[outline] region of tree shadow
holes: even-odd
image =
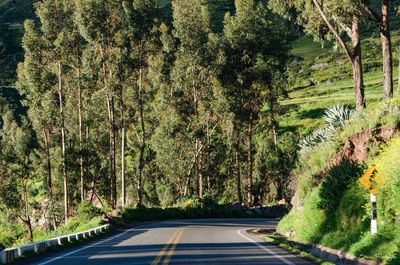
[[[122,264],[151,264],[159,254],[164,253],[157,264],[162,264],[165,260],[165,256],[170,252],[171,248],[165,249],[166,243],[178,226],[190,229],[205,228],[201,230],[205,235],[199,238],[196,230],[184,233],[181,242],[177,244],[169,264],[205,264],[210,265],[225,264],[236,265],[283,264],[282,260],[276,257],[276,254],[299,265],[314,264],[296,257],[272,244],[265,242],[260,243],[275,253],[266,251],[255,244],[237,236],[235,231],[242,228],[275,226],[278,220],[264,220],[269,222],[264,222],[259,219],[226,219],[222,220],[214,219],[181,220],[156,223],[151,223],[128,230],[124,234],[111,236],[88,247],[76,252],[72,249],[57,254],[34,262],[23,264],[41,264],[57,257],[66,255],[62,258],[46,264],[77,265],[84,264],[91,265]],[[215,233],[216,229],[208,230],[207,227],[220,227],[229,233],[221,233],[221,242],[213,242],[206,233]],[[156,228],[172,228],[166,236],[162,231],[153,230],[150,234],[144,234]]]
[[[318,119],[323,117],[325,110],[325,108],[316,108],[314,109],[306,110],[299,113],[299,118],[306,119]]]

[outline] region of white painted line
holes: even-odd
[[[253,243],[265,251],[277,258],[283,262],[288,265],[294,265],[296,264],[283,257],[278,254],[272,250],[266,247],[258,242],[257,242],[251,238],[247,236],[242,234],[243,228],[242,230],[238,230],[236,231],[238,235],[247,240]]]
[[[143,227],[150,224],[145,224],[147,225],[143,225],[136,227],[132,228],[123,232],[119,234],[101,241],[87,246],[81,248],[67,253],[58,257],[56,257],[47,261],[40,263],[36,264],[39,265],[45,265],[57,261],[66,257],[82,251],[96,246],[112,240],[128,233],[137,230],[143,230],[138,228]]]

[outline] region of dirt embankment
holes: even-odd
[[[375,146],[379,147],[383,145],[392,138],[399,128],[393,126],[385,125],[372,129],[366,129],[352,135],[344,141],[343,140],[342,145],[338,152],[330,158],[326,165],[317,175],[318,177],[322,177],[334,167],[338,165],[345,160],[356,163],[361,163],[367,159],[368,155],[370,155],[371,147]]]

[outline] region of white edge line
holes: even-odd
[[[296,264],[292,262],[285,258],[273,251],[274,250],[269,249],[263,245],[258,242],[257,242],[251,238],[247,236],[242,234],[243,228],[242,230],[238,230],[236,231],[238,235],[247,240],[253,243],[265,251],[269,253],[275,257],[279,259],[286,264],[290,265],[294,265]]]
[[[148,225],[148,224],[144,225],[143,225],[129,229],[121,233],[106,239],[96,243],[86,246],[76,250],[72,251],[60,256],[54,258],[44,262],[36,264],[37,265],[45,265],[56,261],[62,259],[66,257],[82,251],[93,247],[99,245],[126,234],[135,230],[140,230],[141,227]]]

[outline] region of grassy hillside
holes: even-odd
[[[384,125],[396,127],[400,126],[400,101],[397,97],[387,107],[382,104],[383,90],[379,36],[369,31],[370,37],[366,32],[362,43],[364,50],[365,86],[367,105],[365,112],[354,117],[347,123],[346,127],[311,149],[301,151],[298,167],[295,173],[296,194],[293,200],[294,208],[279,224],[279,231],[284,234],[295,234],[294,238],[302,242],[320,244],[352,253],[357,256],[381,261],[387,264],[400,264],[400,239],[399,220],[400,212],[400,167],[398,166],[400,145],[400,133],[395,134],[392,140],[384,144],[378,145],[371,135],[367,135],[369,156],[358,164],[350,164],[342,163],[320,175],[332,157],[344,146],[344,142],[349,136]],[[323,116],[326,108],[338,104],[353,106],[354,96],[350,66],[341,53],[333,50],[330,44],[323,48],[308,37],[303,37],[293,44],[292,54],[294,58],[291,64],[289,94],[288,98],[280,102],[288,111],[280,121],[283,130],[297,130],[300,135],[305,136],[315,129],[323,127],[325,122]],[[370,236],[370,206],[368,192],[357,183],[358,178],[369,164],[376,164],[385,182],[378,197],[378,205],[379,235]],[[399,41],[394,33],[396,46]],[[395,76],[395,85],[397,85],[397,76]],[[397,67],[393,73],[397,74]],[[396,58],[395,65],[399,64]]]
[[[286,99],[282,100],[281,103],[288,111],[285,116],[281,119],[281,125],[284,130],[297,130],[302,136],[306,135],[321,124],[324,109],[335,104],[346,104],[350,106],[354,106],[354,94],[351,67],[344,54],[332,48],[332,44],[327,43],[323,49],[320,43],[314,42],[309,36],[304,36],[293,43],[292,48],[292,53],[293,59],[289,67],[289,83],[288,90],[291,91]],[[362,43],[363,49],[364,79],[367,104],[373,107],[380,102],[383,96],[382,79],[382,64],[381,57],[380,38],[372,32],[370,37],[364,36]],[[395,86],[397,85],[398,59],[394,56],[394,62],[395,67],[394,72]],[[393,42],[397,44],[400,40],[396,32]],[[394,45],[394,55],[396,54],[396,45]]]
[[[293,200],[294,208],[280,223],[278,228],[280,232],[286,234],[291,231],[295,239],[308,243],[320,244],[352,253],[357,256],[386,262],[386,264],[399,264],[400,238],[399,222],[400,206],[400,167],[398,166],[400,145],[400,134],[396,133],[392,139],[384,144],[378,145],[374,139],[374,133],[367,133],[364,137],[368,144],[369,156],[359,164],[354,164],[344,161],[322,174],[320,173],[326,166],[331,157],[343,146],[342,142],[351,135],[375,128],[382,124],[399,127],[400,123],[400,100],[396,99],[388,107],[371,107],[362,115],[355,116],[344,129],[331,137],[326,141],[311,149],[302,152],[297,172],[297,191]],[[379,172],[385,183],[380,189],[378,196],[378,218],[379,234],[375,236],[370,235],[370,205],[368,192],[357,183],[358,179],[369,164],[376,164]]]

